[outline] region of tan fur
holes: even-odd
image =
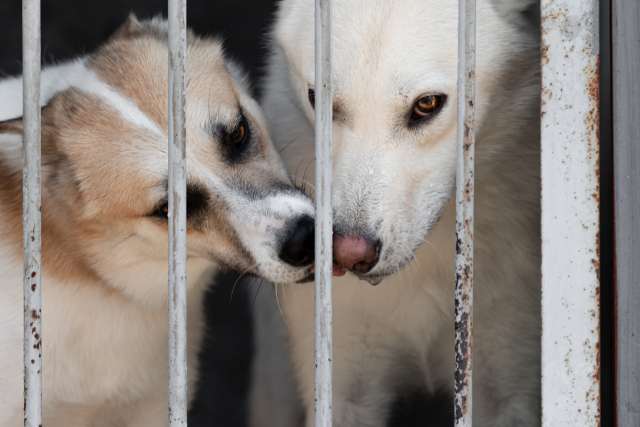
[[[156,426],[167,424],[167,220],[153,214],[167,197],[167,135],[168,128],[166,24],[161,21],[139,22],[133,16],[80,70],[77,76],[69,76],[69,86],[53,97],[42,110],[42,234],[43,410],[45,426]],[[219,43],[189,35],[187,58],[187,162],[188,184],[201,190],[201,210],[189,217],[187,234],[188,354],[189,396],[193,398],[198,370],[197,355],[203,329],[201,298],[217,267],[259,274],[273,280],[300,280],[309,274],[310,267],[292,268],[277,259],[278,225],[299,215],[313,215],[311,202],[300,191],[294,190],[272,145],[262,112],[227,70]],[[0,425],[14,427],[22,424],[22,270],[22,182],[21,147],[14,142],[22,132],[21,119],[0,122],[0,274],[4,278],[0,286]],[[224,156],[224,143],[215,129],[233,126],[242,110],[251,130],[251,155],[235,164]],[[272,196],[242,194],[246,187]]]

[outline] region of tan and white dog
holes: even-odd
[[[43,415],[45,426],[159,426],[168,424],[167,261],[167,115],[167,23],[159,19],[141,22],[132,17],[97,53],[44,70],[42,78],[42,223]],[[258,105],[242,88],[236,68],[225,63],[220,43],[189,34],[187,56],[188,364],[189,390],[192,396],[198,372],[197,355],[203,332],[202,297],[215,269],[222,268],[255,274],[276,282],[300,281],[310,274],[313,257],[313,206],[309,198],[294,188],[271,141],[266,120]],[[0,347],[0,427],[17,427],[23,424],[22,313],[22,168],[21,77],[0,81]]]
[[[334,309],[333,402],[335,426],[386,426],[394,403],[407,392],[444,393],[451,406],[442,410],[453,412],[455,207],[452,198],[455,181],[458,5],[454,0],[334,0],[332,6],[334,106],[334,263],[345,277],[334,277]],[[534,426],[540,423],[540,383],[539,80],[539,35],[535,0],[478,0],[477,11],[475,260],[473,416],[474,426]],[[306,171],[307,180],[313,178],[314,5],[312,0],[282,0],[277,15],[262,105],[273,127],[276,142],[290,171]],[[295,371],[306,412],[306,426],[312,426],[314,413],[314,292],[299,283],[279,291]],[[276,405],[259,403],[270,395],[264,391],[274,361],[258,361],[254,401],[264,413]],[[268,417],[256,414],[254,426]],[[259,337],[259,346],[270,341]]]

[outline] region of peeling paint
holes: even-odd
[[[168,184],[169,188],[168,203],[169,280],[168,289],[169,321],[168,330],[169,352],[169,427],[187,426],[187,354],[186,259],[186,215],[186,70],[187,35],[186,16],[186,0],[169,0],[168,7],[169,83],[169,139],[168,143],[169,163]]]
[[[41,47],[40,0],[23,0],[23,116],[24,120],[23,139],[23,239],[24,261],[23,272],[24,322],[23,360],[24,364],[24,427],[42,426],[42,343],[40,335],[41,327],[41,289],[40,284],[41,246],[41,131],[40,86],[41,71],[40,67]]]
[[[458,50],[458,105],[456,195],[456,248],[455,323],[454,418],[456,427],[472,427],[472,365],[473,296],[474,182],[474,164],[475,140],[474,130],[475,114],[474,102],[475,90],[475,0],[459,0]]]
[[[543,426],[581,426],[594,427],[600,425],[600,358],[599,300],[600,294],[599,175],[599,54],[598,2],[576,2],[569,0],[542,0],[541,63],[542,69],[541,110],[542,164],[542,318],[542,370]]]

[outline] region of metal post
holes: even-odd
[[[25,427],[40,427],[42,422],[42,354],[41,301],[41,121],[40,98],[41,64],[41,43],[40,0],[23,0],[22,30],[23,44],[23,218],[23,228],[24,274],[23,278],[24,306],[24,423]]]
[[[169,426],[174,427],[187,426],[187,349],[186,304],[186,126],[186,0],[169,0],[168,9],[169,39],[169,134],[168,213],[169,230],[168,235],[169,259],[169,290],[168,295],[169,317]]]
[[[636,0],[611,1],[612,25],[613,132],[615,203],[615,258],[616,354],[615,361],[616,377],[616,403],[617,427],[629,427],[640,425],[640,246],[640,228],[637,223],[640,218],[640,105],[640,80],[640,25],[640,3]]]
[[[475,114],[475,65],[476,7],[475,0],[459,0],[458,52],[457,145],[456,196],[456,258],[455,315],[455,427],[472,427],[472,341],[473,319],[473,254],[474,232],[474,164],[475,142],[474,130]]]
[[[541,99],[542,255],[542,426],[577,426],[594,427],[600,425],[599,296],[600,247],[599,240],[599,9],[596,1],[577,2],[573,0],[542,0],[542,95]]]
[[[333,259],[333,232],[331,196],[332,190],[332,115],[333,111],[331,69],[331,0],[316,0],[315,5],[315,137],[316,172],[315,181],[316,212],[315,231],[315,427],[332,427],[332,281]]]

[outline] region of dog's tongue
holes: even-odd
[[[334,264],[333,263],[333,268],[332,275],[336,277],[340,277],[345,275],[347,271],[341,269]],[[315,266],[311,271],[311,273],[314,273],[315,271]]]
[[[333,265],[333,273],[332,271],[333,276],[339,277],[343,276],[348,272],[345,270],[343,270],[338,267],[334,264]]]

